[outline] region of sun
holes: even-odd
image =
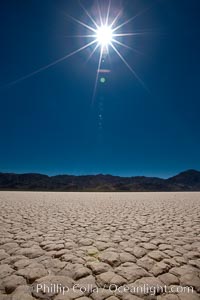
[[[95,39],[96,38],[99,45],[104,48],[105,47],[109,47],[107,46],[111,45],[113,38],[113,31],[111,27],[106,25],[101,25],[103,26],[98,27],[96,31],[96,35]]]
[[[102,63],[104,59],[105,54],[111,54],[109,52],[117,54],[120,59],[125,65],[132,73],[142,85],[146,89],[145,85],[141,79],[130,65],[125,58],[122,53],[123,48],[131,50],[137,53],[139,52],[132,47],[128,46],[125,39],[129,37],[143,34],[146,32],[133,32],[135,31],[127,32],[122,30],[124,26],[128,24],[134,20],[141,12],[126,20],[120,22],[121,17],[122,13],[122,9],[119,9],[115,16],[111,16],[111,11],[112,9],[111,4],[112,0],[108,0],[108,8],[102,12],[99,4],[99,0],[96,0],[97,6],[96,10],[97,14],[93,16],[88,11],[83,5],[80,0],[80,4],[88,18],[88,22],[84,22],[71,16],[67,15],[67,16],[81,26],[82,28],[87,29],[87,34],[83,34],[72,36],[78,38],[85,38],[85,44],[81,47],[50,63],[8,84],[8,86],[18,83],[35,75],[55,65],[80,52],[90,47],[91,51],[87,61],[98,51],[98,61],[96,77],[93,95],[94,100],[98,81],[98,77],[100,73]]]

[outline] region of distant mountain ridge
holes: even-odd
[[[200,191],[200,172],[195,170],[187,170],[175,176],[165,179],[154,177],[137,176],[133,177],[124,177],[100,174],[98,175],[85,175],[81,176],[69,175],[63,175],[51,176],[34,173],[19,174],[11,173],[0,173],[0,190],[8,190],[12,191],[16,190],[27,191],[94,191],[106,191],[138,192],[143,191]]]

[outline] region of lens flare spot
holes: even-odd
[[[101,77],[100,80],[100,82],[104,84],[106,82],[106,78],[105,77]]]

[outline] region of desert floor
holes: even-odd
[[[191,300],[200,299],[200,193],[60,193],[26,192],[0,192],[0,300],[15,300],[52,299],[58,300],[71,299],[115,300],[120,299],[125,300],[154,299]]]

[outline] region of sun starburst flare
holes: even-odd
[[[109,50],[112,49],[126,66],[142,85],[146,88],[143,82],[130,65],[120,51],[120,47],[132,50],[137,52],[137,50],[128,46],[125,42],[121,42],[122,38],[144,34],[144,32],[121,32],[123,27],[131,22],[143,12],[140,13],[127,20],[120,23],[120,17],[122,14],[122,10],[119,10],[112,20],[110,15],[111,9],[111,0],[109,0],[107,9],[103,15],[98,1],[96,0],[98,16],[94,18],[79,0],[80,5],[90,21],[87,23],[72,16],[67,15],[69,18],[87,30],[88,30],[88,34],[76,35],[72,37],[90,39],[86,44],[63,57],[60,58],[12,82],[7,85],[9,86],[18,83],[35,75],[55,65],[80,52],[85,50],[89,47],[93,46],[94,47],[89,56],[87,61],[89,61],[94,54],[99,50],[99,54],[97,72],[95,83],[94,85],[93,98],[94,99],[96,92],[98,80],[104,53],[109,54]]]
[[[119,24],[119,18],[122,13],[121,9],[112,20],[110,17],[111,0],[109,0],[108,5],[107,12],[104,14],[102,14],[98,0],[97,1],[97,8],[99,16],[99,21],[95,20],[89,12],[83,5],[80,1],[80,5],[90,20],[92,24],[86,23],[71,16],[67,16],[86,29],[91,32],[89,34],[73,36],[75,37],[90,38],[94,44],[94,48],[89,56],[88,61],[93,56],[99,48],[99,55],[97,71],[93,94],[93,99],[94,99],[96,92],[99,74],[100,73],[103,54],[108,53],[110,48],[117,54],[120,59],[142,85],[146,90],[144,83],[127,61],[120,51],[119,47],[121,47],[132,50],[138,52],[137,50],[120,41],[119,38],[122,38],[144,34],[144,32],[120,32],[123,27],[131,22],[143,12],[143,11],[134,16],[127,20]],[[90,43],[85,46],[86,48],[91,46]]]

